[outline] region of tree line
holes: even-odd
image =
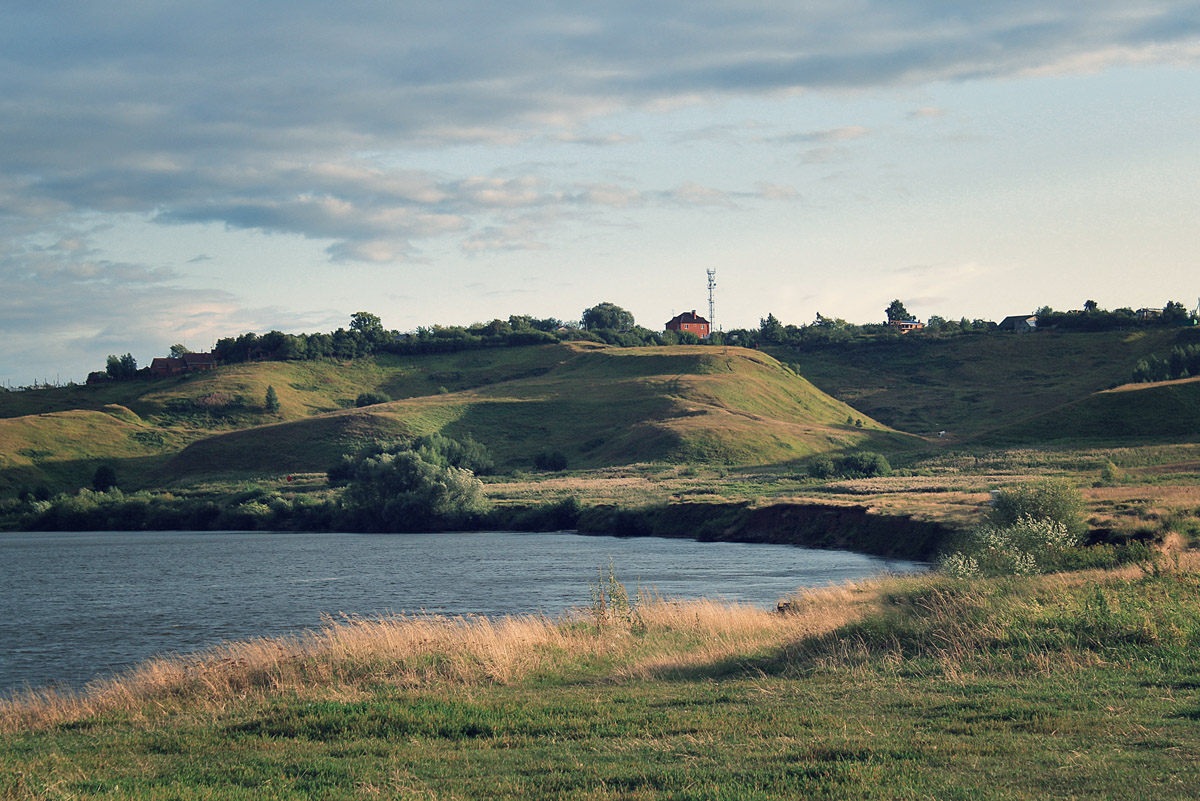
[[[857,324],[818,313],[810,324],[785,324],[771,312],[759,320],[759,327],[716,331],[703,341],[691,332],[651,330],[637,324],[631,312],[607,300],[583,310],[579,322],[517,314],[467,326],[432,325],[404,333],[385,328],[379,316],[363,311],[353,313],[348,326],[329,332],[291,334],[275,330],[262,334],[251,332],[219,339],[212,352],[222,364],[259,360],[349,360],[381,353],[406,354],[441,353],[497,347],[518,347],[568,341],[591,341],[623,347],[698,344],[802,347],[900,337],[902,331],[889,323],[914,319],[900,299],[894,299],[884,311],[885,319],[878,323]],[[1140,314],[1127,306],[1108,312],[1089,299],[1081,310],[1061,312],[1042,305],[1036,312],[1039,329],[1098,331],[1129,328],[1191,325],[1197,321],[1180,302],[1169,301],[1160,313]],[[921,330],[903,334],[941,337],[984,334],[998,330],[995,322],[983,319],[953,319],[931,314]],[[121,356],[109,355],[105,372],[91,375],[113,380],[125,380],[148,374],[146,369],[139,370],[131,353]],[[1147,362],[1148,373],[1139,366],[1139,375],[1159,375],[1159,365]],[[173,345],[171,354],[178,357],[187,351],[183,345]]]

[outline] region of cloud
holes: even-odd
[[[871,132],[867,127],[854,125],[856,126],[844,126],[830,129],[792,134],[777,137],[775,141],[787,143],[833,143],[849,141],[867,136]]]
[[[1020,0],[954,5],[932,0],[854,0],[849,6],[776,0],[642,3],[621,0],[590,6],[564,0],[330,4],[319,0],[165,3],[46,0],[8,5],[0,16],[0,287],[7,336],[71,343],[63,353],[109,331],[175,332],[173,319],[219,319],[234,326],[267,319],[260,314],[238,317],[229,294],[206,294],[202,311],[163,266],[94,252],[86,231],[125,214],[164,225],[207,223],[293,235],[319,241],[332,261],[420,262],[428,242],[448,239],[470,253],[545,247],[554,228],[588,215],[647,206],[728,207],[748,198],[789,201],[796,193],[747,175],[746,188],[708,186],[682,175],[600,181],[593,174],[564,177],[534,167],[506,174],[501,162],[527,160],[527,149],[571,148],[574,156],[635,152],[647,139],[612,112],[686,113],[741,99],[1092,71],[1112,65],[1194,63],[1200,59],[1200,4],[1167,0]],[[839,146],[871,134],[867,127],[851,125],[790,134],[792,145],[812,145],[800,158],[819,164],[843,157]],[[701,127],[676,141],[770,141],[770,123]],[[934,117],[940,110],[924,107],[909,116]]]
[[[164,5],[116,1],[106,3],[30,4],[7,13],[0,34],[0,176],[0,210],[33,226],[81,212],[153,213],[159,222],[210,221],[332,240],[330,255],[378,260],[411,253],[418,240],[450,234],[471,238],[479,232],[466,217],[496,206],[527,206],[547,197],[542,188],[484,178],[449,179],[420,172],[372,169],[358,154],[469,146],[507,147],[530,141],[600,147],[636,143],[639,137],[628,132],[580,133],[585,122],[619,108],[663,109],[726,95],[850,89],[1099,68],[1107,64],[1195,60],[1200,39],[1200,6],[1156,0],[1086,3],[1022,0],[956,7],[953,14],[931,0],[857,0],[852,9],[776,1],[644,4],[619,2],[588,9],[566,2],[362,4],[336,9],[316,0],[246,4],[230,0]],[[866,127],[848,126],[793,135],[794,143],[835,144],[868,135]],[[736,132],[713,129],[695,134],[719,138]],[[829,160],[831,152],[816,149],[806,160]]]
[[[946,113],[946,110],[937,107],[925,106],[910,111],[906,116],[910,119],[923,119],[943,117]]]

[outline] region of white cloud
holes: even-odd
[[[41,333],[75,342],[101,331],[171,331],[173,310],[190,309],[174,273],[149,254],[110,259],[92,249],[84,227],[129,214],[161,224],[211,223],[314,239],[334,261],[420,262],[434,245],[449,244],[475,254],[544,248],[562,226],[616,209],[729,207],[746,198],[789,202],[799,196],[769,165],[759,174],[713,182],[688,173],[686,162],[668,174],[642,152],[651,135],[613,122],[616,109],[647,116],[711,109],[740,99],[838,93],[1094,71],[1115,64],[1195,64],[1200,58],[1200,4],[1167,0],[1016,0],[948,6],[933,0],[856,0],[836,6],[778,0],[636,3],[623,0],[587,7],[566,1],[329,4],[315,0],[171,3],[47,1],[9,5],[0,15],[0,277],[6,334],[36,342]],[[675,142],[765,147],[814,145],[798,157],[806,163],[831,163],[883,136],[875,128],[841,121],[728,124],[715,116]],[[528,151],[559,148],[580,161],[579,175],[530,167],[515,174],[503,164],[528,160]],[[217,293],[201,315],[234,324],[233,296]],[[627,179],[588,167],[610,153],[630,160]],[[911,118],[932,118],[945,112],[932,104],[909,112]]]

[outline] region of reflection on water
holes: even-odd
[[[572,534],[475,533],[390,535],[209,532],[90,532],[0,534],[4,578],[0,609],[0,695],[24,686],[56,683],[74,686],[165,651],[187,652],[225,640],[277,635],[321,625],[323,616],[370,616],[400,611],[495,615],[543,612],[552,615],[590,602],[589,586],[610,560],[626,585],[652,588],[665,597],[710,597],[768,606],[797,588],[844,582],[888,570],[900,572],[924,568],[918,563],[776,545],[704,543],[675,539],[586,537]]]

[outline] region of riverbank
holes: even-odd
[[[298,798],[918,798],[1193,798],[1200,783],[1200,656],[1200,565],[1193,553],[1120,570],[963,582],[932,574],[809,591],[787,615],[705,602],[624,604],[610,582],[600,602],[570,618],[345,621],[306,637],[229,645],[195,661],[158,661],[80,697],[46,694],[0,705],[0,787],[5,798]]]
[[[849,551],[890,558],[931,560],[956,529],[949,525],[904,514],[881,514],[861,505],[784,502],[758,505],[748,501],[664,502],[632,506],[605,504],[583,505],[574,495],[562,499],[538,503],[513,503],[494,506],[486,512],[437,520],[415,520],[426,525],[412,530],[548,532],[574,529],[586,534],[688,538],[706,542],[770,543]],[[210,500],[84,491],[11,512],[2,522],[13,531],[197,531],[382,531],[376,527],[363,527],[362,519],[333,499],[280,498],[254,492],[239,493],[223,504]]]
[[[682,502],[634,508],[603,506],[590,508],[580,514],[576,525],[580,533],[623,536],[687,537],[703,542],[731,542],[792,545],[812,548],[846,550],[882,557],[928,561],[936,557],[956,531],[951,527],[935,521],[918,520],[909,515],[887,515],[875,513],[863,506],[808,503],[777,503],[759,506],[748,503],[692,503]]]

